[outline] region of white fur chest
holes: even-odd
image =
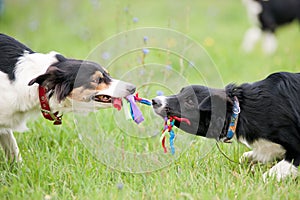
[[[29,54],[25,52],[23,56],[19,58],[19,59],[15,67],[15,80],[9,80],[7,74],[0,72],[0,78],[1,82],[0,87],[1,94],[0,103],[0,129],[11,129],[17,131],[23,131],[27,130],[26,125],[26,121],[28,118],[39,114],[40,106],[39,108],[38,89],[37,85],[28,86],[29,81],[41,74],[45,72],[50,65],[58,61],[55,57],[56,52],[52,52],[48,54],[41,54],[39,53]]]
[[[26,86],[21,87],[15,82],[8,80],[7,75],[3,73],[0,73],[0,79],[3,81],[0,85],[1,94],[0,103],[0,128],[11,129],[18,131],[22,131],[26,130],[25,120],[31,116],[39,110],[38,97],[37,90],[37,86],[32,87]]]

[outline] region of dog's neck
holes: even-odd
[[[32,53],[24,52],[24,54],[18,61],[15,73],[17,77],[19,76],[23,78],[17,78],[15,84],[23,86],[23,85],[27,85],[32,78],[36,77],[42,74],[54,63],[58,62],[58,61],[55,55],[59,53],[53,51],[47,54],[37,53]],[[19,95],[22,96],[26,96],[26,94],[29,94],[27,100],[22,102],[20,105],[24,111],[33,111],[38,113],[42,106],[40,102],[41,94],[39,94],[39,86],[36,84],[31,86],[28,86],[19,92],[25,95]],[[49,96],[49,95],[44,94],[44,97],[47,101],[48,106],[51,108],[51,112],[60,112],[60,113],[64,112],[66,107],[67,107],[68,101],[58,102],[55,94]]]
[[[46,71],[48,67],[58,61],[55,57],[56,52],[51,52],[48,54],[32,53],[24,52],[24,55],[19,58],[15,68],[15,79],[12,83],[8,84],[8,91],[10,86],[15,92],[10,95],[5,96],[7,101],[11,101],[9,105],[13,105],[12,107],[6,108],[2,105],[0,105],[1,109],[6,109],[6,113],[0,113],[0,128],[11,127],[13,130],[21,132],[27,130],[26,123],[29,118],[34,118],[40,115],[40,105],[38,95],[38,83],[28,87],[28,83],[34,78],[42,74]],[[64,105],[58,105],[57,101],[54,101],[54,98],[50,98],[50,106],[55,110]]]
[[[219,137],[219,140],[226,143],[230,143],[232,139],[236,132],[238,120],[240,112],[240,107],[238,98],[235,95],[233,98],[233,106],[231,115],[230,120],[225,120],[225,122],[223,130]],[[229,121],[229,123],[226,122]]]

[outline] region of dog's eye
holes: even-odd
[[[195,105],[192,99],[190,98],[186,99],[186,100],[184,104],[185,108],[190,109],[194,109],[195,107]]]
[[[99,79],[93,79],[92,82],[94,83],[98,83],[99,81]]]
[[[93,78],[92,82],[98,84],[104,81],[102,80],[104,79],[98,78],[94,79]]]
[[[193,100],[192,99],[188,99],[187,103],[191,105],[193,104]]]

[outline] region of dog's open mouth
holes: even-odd
[[[112,99],[113,99],[111,96],[107,95],[95,95],[93,98],[94,101],[105,103],[112,103]]]
[[[105,103],[112,103],[113,105],[117,110],[121,110],[122,106],[122,100],[123,99],[114,97],[107,95],[95,95],[93,98],[93,100],[98,102]]]

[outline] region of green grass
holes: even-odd
[[[24,162],[19,165],[6,163],[1,150],[0,156],[0,199],[149,199],[298,199],[300,194],[298,182],[288,179],[281,183],[271,180],[265,184],[262,180],[262,173],[269,169],[272,165],[238,165],[227,160],[216,148],[212,142],[199,137],[191,137],[181,132],[177,134],[184,140],[176,140],[177,149],[184,148],[175,158],[170,155],[162,155],[158,137],[147,137],[140,140],[134,128],[130,134],[118,129],[114,115],[121,117],[120,113],[105,110],[93,115],[89,115],[82,118],[67,114],[64,118],[63,125],[56,127],[42,118],[28,124],[30,131],[15,134],[21,151]],[[36,51],[45,52],[52,50],[62,52],[65,56],[86,59],[97,45],[113,35],[131,29],[145,27],[158,27],[175,29],[185,34],[203,46],[214,62],[218,73],[216,79],[221,78],[224,85],[233,82],[241,83],[259,80],[276,71],[299,71],[300,56],[299,28],[296,23],[281,29],[278,33],[279,48],[273,56],[264,56],[258,46],[252,54],[245,54],[239,49],[244,33],[249,26],[245,11],[240,1],[233,0],[221,1],[216,0],[175,2],[166,0],[162,1],[98,1],[55,1],[23,1],[11,0],[6,2],[4,13],[0,18],[0,31],[16,37]],[[146,156],[130,160],[131,168],[122,166],[129,157],[121,157],[124,150],[133,152],[137,155],[142,152],[155,152],[162,163],[167,166],[142,173],[134,173],[138,167],[155,167],[157,161]],[[118,79],[131,65],[138,66],[136,59],[137,54],[123,56],[115,63],[121,69],[112,68],[111,74]],[[234,142],[232,145],[221,144],[221,148],[230,158],[237,160],[247,148]],[[159,54],[155,58],[147,57],[146,62],[153,60],[165,64],[174,63],[174,69],[180,71],[176,63],[178,58],[162,54],[161,58]],[[95,141],[84,141],[78,136],[85,130],[95,138],[99,137],[100,152],[92,150]],[[158,131],[163,120],[156,118],[153,122],[148,120],[144,126],[145,130]],[[153,117],[148,108],[143,108],[146,117]],[[155,78],[161,76],[161,71],[154,71]],[[195,78],[191,82],[204,82]],[[135,84],[143,84],[139,78]],[[135,17],[139,20],[133,23]],[[200,51],[199,57],[203,55]]]

